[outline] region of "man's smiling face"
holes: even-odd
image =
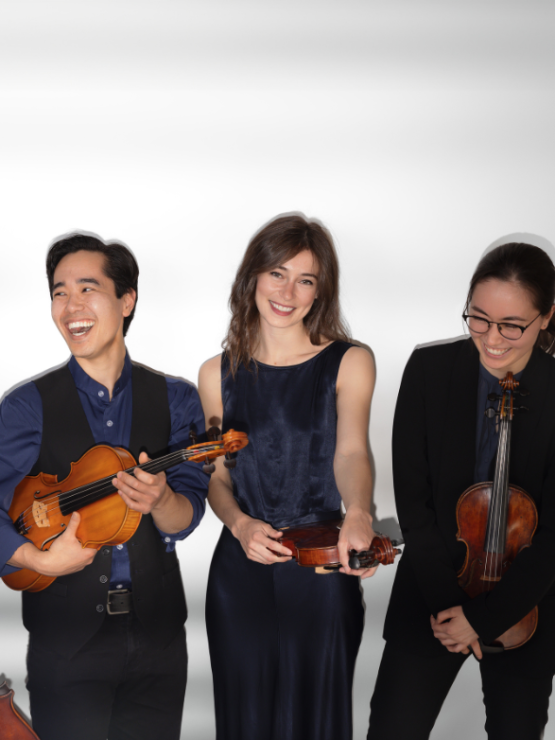
[[[123,321],[132,311],[135,301],[134,290],[117,299],[114,282],[104,274],[105,256],[99,252],[82,250],[67,255],[57,264],[53,280],[52,318],[74,356],[87,362],[104,361],[120,356],[124,346],[123,333]]]

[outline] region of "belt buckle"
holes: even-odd
[[[107,600],[107,613],[111,615],[126,614],[130,613],[129,609],[125,610],[121,610],[113,611],[111,608],[111,604],[110,597],[115,594],[118,595],[126,594],[126,595],[131,593],[129,589],[118,589],[114,590],[109,590]]]

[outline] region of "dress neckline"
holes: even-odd
[[[290,365],[272,365],[251,359],[251,361],[257,366],[264,368],[268,368],[274,370],[286,370],[296,368],[307,364],[315,360],[319,357],[329,349],[335,344],[336,344],[336,340],[333,340],[328,346],[321,350],[316,354],[312,357],[302,362]]]

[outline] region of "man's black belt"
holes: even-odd
[[[112,615],[117,614],[125,614],[133,611],[133,605],[132,592],[127,589],[120,589],[116,590],[112,590],[108,591],[107,606],[107,613]]]

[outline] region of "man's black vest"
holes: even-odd
[[[33,643],[70,657],[96,633],[106,616],[107,593],[110,583],[112,548],[105,545],[96,555],[93,563],[80,572],[58,578],[44,591],[37,593],[23,593],[23,620]],[[174,552],[168,553],[150,516],[142,516],[138,530],[128,543],[131,571],[134,610],[153,643],[163,648],[171,641],[185,622],[187,613],[178,560]],[[42,444],[39,458],[30,474],[35,475],[41,472],[57,474],[60,481],[69,475],[71,462],[76,462],[95,442],[69,368],[65,366],[34,381],[42,398],[43,408]],[[170,435],[171,423],[165,377],[134,364],[132,370],[132,418],[130,450],[136,459],[143,449],[154,458],[165,453]]]

